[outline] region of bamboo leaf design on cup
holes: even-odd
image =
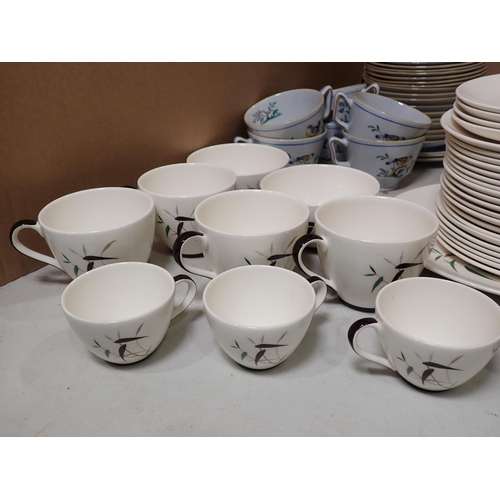
[[[276,365],[283,361],[287,354],[281,356],[278,350],[279,348],[288,347],[288,344],[282,344],[280,343],[288,332],[288,331],[281,335],[277,342],[278,343],[272,343],[264,342],[265,336],[263,335],[260,343],[256,345],[253,340],[249,338],[247,339],[258,351],[253,355],[246,350],[242,349],[237,341],[234,339],[234,345],[229,346],[235,349],[239,349],[241,352],[241,360],[247,359],[254,362],[257,367],[259,363],[267,365]],[[269,351],[274,349],[274,352],[270,353]]]
[[[149,355],[151,346],[146,349],[145,347],[141,346],[139,340],[149,337],[145,335],[140,336],[139,333],[144,325],[144,323],[138,327],[134,337],[120,337],[120,333],[117,334],[118,338],[114,339],[106,335],[105,337],[114,344],[118,345],[118,352],[113,352],[109,349],[105,349],[94,339],[95,345],[92,347],[103,349],[107,358],[115,357],[120,358],[125,362],[132,360],[137,361],[137,358],[145,357]]]
[[[103,249],[100,254],[92,255],[94,254],[88,255],[86,248],[84,243],[82,246],[82,252],[81,254],[76,251],[70,248],[69,251],[76,255],[81,259],[87,263],[85,270],[87,272],[91,270],[95,267],[96,262],[102,262],[104,265],[104,261],[111,260],[117,260],[119,257],[109,257],[102,255],[118,240],[113,240],[105,245]],[[75,277],[79,275],[79,273],[83,272],[81,267],[78,264],[72,263],[70,259],[62,252],[64,259],[63,263],[68,264],[73,264],[73,270]]]
[[[423,361],[422,357],[417,353],[414,354],[421,360],[421,364],[426,367],[421,373],[416,371],[413,366],[408,363],[403,352],[401,352],[401,356],[396,357],[407,365],[406,372],[409,377],[412,374],[417,377],[424,386],[426,382],[431,385],[436,385],[445,388],[450,388],[457,384],[459,381],[452,382],[449,373],[451,371],[463,371],[460,369],[451,366],[463,357],[462,355],[458,356],[447,365],[437,363],[432,361],[433,353],[428,361]],[[446,374],[448,380],[438,380],[436,373],[444,373]]]
[[[423,265],[423,261],[417,261],[421,256],[427,245],[419,251],[413,262],[403,262],[404,256],[404,251],[400,257],[400,264],[394,264],[390,259],[384,258],[385,262],[386,262],[394,267],[395,273],[390,279],[390,277],[386,279],[383,275],[378,274],[374,267],[371,265],[369,265],[370,273],[365,274],[362,276],[371,277],[375,277],[377,278],[372,287],[371,292],[372,293],[381,285],[384,283],[387,284],[401,279],[405,271],[414,267]]]

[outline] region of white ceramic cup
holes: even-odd
[[[331,97],[332,87],[328,85],[323,87],[320,91],[312,89],[297,89],[285,91],[266,98],[253,105],[245,112],[244,119],[249,131],[256,135],[279,139],[295,139],[315,136],[323,130],[323,120],[327,118],[331,111]]]
[[[234,142],[239,143],[252,143],[270,146],[280,149],[287,154],[288,160],[287,165],[311,164],[318,163],[323,149],[327,132],[325,128],[322,132],[315,136],[297,139],[278,139],[259,136],[248,131],[249,138],[247,139],[238,136],[234,138]]]
[[[73,278],[89,270],[111,263],[127,261],[147,262],[150,256],[155,233],[155,209],[153,201],[150,196],[136,189],[123,187],[104,187],[75,192],[54,200],[43,208],[38,215],[38,220],[21,220],[12,227],[10,237],[12,244],[19,252],[64,271]],[[25,246],[19,239],[19,233],[25,229],[32,229],[44,238],[53,256],[48,256]]]
[[[325,164],[317,164],[313,165],[302,165],[292,166],[269,174],[262,179],[261,184],[262,189],[277,191],[295,196],[302,200],[309,207],[310,213],[309,222],[313,223],[316,210],[322,203],[337,198],[355,195],[376,195],[379,191],[380,186],[378,181],[372,176],[362,171],[342,166]]]
[[[411,173],[425,140],[425,136],[414,139],[402,141],[387,141],[366,139],[353,136],[344,131],[344,138],[332,137],[329,142],[330,151],[335,164],[358,169],[371,174],[379,180],[382,190],[392,190],[398,187],[402,179]],[[336,154],[336,147],[341,147],[345,150],[346,161],[341,161]]]
[[[417,277],[388,284],[376,297],[376,318],[362,318],[351,325],[347,336],[352,348],[358,355],[398,372],[405,380],[419,388],[431,391],[441,391],[453,388],[465,383],[482,370],[491,359],[500,345],[500,306],[486,295],[466,285],[436,278]],[[374,330],[383,347],[385,356],[372,353],[361,347],[358,337],[365,328]]]
[[[322,204],[315,212],[315,232],[303,236],[296,242],[293,252],[296,263],[306,275],[322,277],[346,304],[363,309],[374,309],[377,294],[390,282],[409,277],[421,275],[425,260],[429,254],[438,229],[438,219],[434,213],[414,203],[394,198],[374,196],[353,196],[331,200]],[[303,250],[313,242],[316,246],[324,276],[315,273],[307,267],[303,260]]]
[[[202,163],[181,163],[158,167],[144,173],[138,180],[138,186],[140,190],[146,193],[153,199],[156,210],[156,234],[171,250],[178,234],[195,229],[193,225],[195,208],[201,201],[215,194],[235,189],[237,176],[234,171],[226,167]],[[185,256],[192,256],[201,254],[201,247],[194,242],[185,248]]]
[[[104,360],[117,364],[131,364],[142,360],[151,355],[164,338],[171,320],[183,312],[192,302],[196,294],[197,288],[195,283],[190,277],[183,275],[172,277],[168,271],[156,265],[148,263],[126,262],[103,267],[82,275],[70,283],[62,293],[61,304],[66,319],[82,343],[94,354]],[[176,291],[187,284],[187,288],[181,300],[176,299]]]
[[[424,136],[432,124],[432,119],[418,109],[388,97],[368,92],[360,92],[354,93],[351,100],[344,92],[338,92],[336,96],[333,114],[333,121],[351,135],[366,139],[392,141],[406,140]],[[339,109],[341,105],[349,108],[349,114],[348,121],[341,119]]]
[[[214,335],[221,348],[235,361],[245,367],[257,370],[267,369],[279,365],[293,353],[304,337],[310,325],[314,313],[323,302],[327,291],[326,285],[319,279],[310,282],[295,272],[271,266],[249,266],[232,269],[221,274],[211,281],[206,287],[203,294],[203,302],[205,314]]]
[[[271,172],[287,166],[289,161],[288,156],[282,151],[269,145],[257,144],[245,144],[228,143],[204,147],[190,154],[187,159],[187,163],[208,163],[232,169],[237,174],[236,189],[255,189],[259,187],[260,180],[267,174]]]
[[[294,265],[292,254],[293,246],[298,237],[307,232],[309,213],[307,205],[299,199],[290,195],[273,191],[261,190],[236,190],[215,195],[201,202],[197,207],[194,214],[196,230],[180,234],[174,243],[173,254],[175,261],[188,272],[211,278],[227,270],[241,266],[265,264],[292,269]],[[198,240],[210,270],[197,267],[185,260],[183,254],[183,246],[190,240]]]

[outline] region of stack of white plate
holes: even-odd
[[[418,161],[434,162],[442,160],[445,153],[445,133],[441,125],[440,120],[443,114],[453,107],[456,97],[455,90],[463,83],[482,76],[486,71],[486,62],[408,62],[404,63],[382,62],[366,62],[364,68],[364,79],[367,84],[378,83],[380,87],[380,94],[413,106],[428,115],[432,121],[432,125],[426,135],[426,140],[418,157]]]
[[[455,109],[451,109],[443,115],[441,122],[446,133],[446,153],[443,159],[444,169],[441,178],[441,190],[436,199],[436,212],[440,221],[437,239],[440,244],[450,252],[479,269],[500,277],[500,135],[495,139],[478,135],[460,125]],[[494,77],[479,78],[474,86],[472,81],[457,89],[457,103],[461,103],[464,89],[468,91],[467,96],[477,96],[476,105],[488,106],[491,113],[497,113],[500,122],[500,99],[494,91],[500,84],[500,74]]]

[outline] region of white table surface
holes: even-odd
[[[197,296],[188,310],[173,321],[163,342],[149,358],[135,365],[121,366],[110,364],[91,354],[78,340],[64,318],[59,299],[70,279],[62,272],[48,266],[0,288],[0,435],[5,436],[500,436],[500,360],[498,355],[474,378],[464,385],[446,392],[434,393],[414,388],[393,372],[359,357],[351,349],[347,340],[347,329],[356,319],[372,315],[346,307],[331,291],[316,313],[310,328],[299,348],[286,362],[268,371],[251,371],[233,362],[216,343],[203,312],[201,297],[207,279],[194,276],[198,286]],[[424,164],[416,168],[393,195],[407,189],[439,182],[440,169]],[[174,275],[184,271],[174,262],[170,250],[156,241],[150,262],[164,266]]]

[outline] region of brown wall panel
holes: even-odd
[[[243,114],[252,104],[273,93],[300,87],[319,89],[327,84],[337,87],[361,82],[363,63],[302,63],[0,63],[0,178],[2,194],[0,200],[0,285],[13,280],[43,265],[19,253],[10,245],[9,232],[11,225],[19,219],[36,219],[39,211],[50,201],[69,192],[92,187],[112,185],[136,185],[137,178],[145,171],[164,164],[184,161],[189,153],[203,146],[232,141],[235,135],[245,135]],[[41,251],[47,251],[44,242],[31,231],[22,231],[21,239]]]

